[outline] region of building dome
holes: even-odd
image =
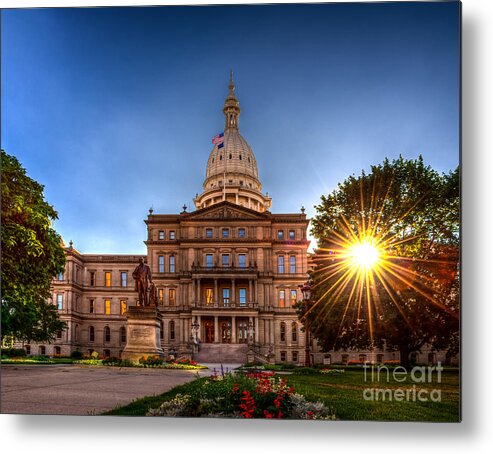
[[[262,186],[258,178],[258,171],[256,159],[246,140],[241,136],[238,126],[238,120],[240,113],[239,103],[234,92],[235,88],[231,73],[229,92],[224,105],[223,112],[225,116],[225,130],[221,137],[217,139],[208,159],[206,171],[206,178],[203,186],[204,192],[194,199],[197,210],[225,200],[262,212],[268,210],[272,200],[261,193]]]

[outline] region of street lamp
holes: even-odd
[[[308,313],[310,309],[311,305],[312,289],[313,281],[310,277],[309,280],[303,284],[305,285],[300,286],[303,297],[303,301],[305,305],[305,362],[305,366],[309,367],[311,363],[310,352],[310,339],[309,322]]]

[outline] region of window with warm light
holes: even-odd
[[[105,302],[105,313],[106,315],[110,315],[111,313],[111,301],[108,299],[106,299]]]
[[[159,304],[161,304],[161,306],[164,302],[164,293],[162,288],[161,287],[158,291],[158,296]]]
[[[105,285],[106,287],[110,287],[111,285],[111,272],[105,272]]]
[[[172,288],[170,288],[169,291],[169,304],[170,306],[174,306],[176,301],[176,289]]]
[[[285,290],[280,290],[279,293],[279,307],[284,308],[285,306]]]
[[[206,288],[206,304],[211,305],[213,304],[213,289],[211,288]]]
[[[127,309],[127,304],[126,300],[121,300],[120,303],[120,314],[123,315],[126,313]]]
[[[291,292],[291,306],[292,304],[293,308],[297,301],[297,290],[292,289]]]

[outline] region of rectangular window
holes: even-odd
[[[212,238],[213,236],[213,229],[211,228],[207,228],[206,231],[206,238]]]
[[[211,288],[206,288],[206,304],[210,305],[213,304],[213,289]]]
[[[61,294],[57,294],[57,308],[58,310],[62,310],[63,308],[63,295]]]
[[[164,273],[164,257],[165,256],[161,255],[159,256],[158,257],[158,272],[160,273]]]
[[[295,231],[293,230],[289,230],[289,238],[290,240],[294,240],[295,238]]]
[[[158,292],[158,294],[159,304],[163,304],[164,300],[164,296],[163,289],[159,289]]]
[[[58,280],[61,281],[63,280],[63,272],[60,272],[58,275]]]
[[[287,361],[286,360],[286,356],[287,356],[285,351],[281,351],[280,354],[280,360],[283,362]]]
[[[111,272],[105,272],[105,285],[106,287],[110,287],[111,285]]]
[[[292,361],[295,363],[299,362],[298,361],[298,353],[297,351],[293,351],[292,354]]]
[[[206,254],[206,268],[212,268],[213,266],[213,254]]]
[[[89,301],[89,313],[91,313],[91,314],[95,312],[94,300],[92,299],[90,300]]]
[[[158,239],[160,240],[164,240],[165,238],[165,234],[164,230],[160,230],[158,235]]]
[[[279,307],[284,308],[285,306],[285,290],[280,290],[279,293]]]
[[[123,287],[127,287],[127,273],[125,272],[121,272],[121,286]]]
[[[238,231],[238,237],[240,238],[244,238],[246,236],[246,232],[244,228],[239,228]]]
[[[222,231],[222,237],[225,238],[229,238],[229,229],[227,228],[223,228]]]
[[[170,289],[169,290],[169,304],[170,306],[174,306],[175,305],[175,301],[176,289],[172,288]]]
[[[169,324],[169,332],[170,340],[175,340],[175,325],[174,321],[170,321]]]
[[[169,259],[169,272],[171,273],[175,273],[175,256],[170,256]]]
[[[57,339],[61,339],[62,337],[62,331],[60,330],[59,329],[56,333],[56,337]]]
[[[238,263],[240,268],[245,268],[246,266],[246,255],[244,254],[239,254],[238,259]]]
[[[278,240],[283,240],[284,236],[284,231],[282,230],[278,230]]]
[[[229,267],[230,265],[230,258],[229,254],[222,254],[222,267]]]
[[[297,256],[291,255],[289,259],[290,261],[290,273],[292,273],[292,274],[296,273],[296,257]]]
[[[296,304],[297,300],[297,291],[295,290],[291,290],[291,305],[294,306]]]
[[[111,313],[111,301],[108,299],[106,299],[105,302],[105,313],[106,315],[110,315]]]
[[[239,300],[240,306],[246,306],[247,300],[247,295],[246,288],[240,288],[239,291]]]
[[[173,230],[172,229],[169,233],[169,239],[171,240],[175,240],[175,231]]]
[[[126,313],[127,309],[127,304],[126,300],[120,300],[120,315],[124,315]]]
[[[284,255],[283,257],[282,255],[278,257],[278,273],[284,273]]]
[[[228,307],[229,306],[230,298],[230,289],[228,288],[223,288],[222,291],[223,299],[223,303],[224,307]]]
[[[90,273],[90,286],[93,287],[95,286],[95,273],[96,272],[92,271]]]

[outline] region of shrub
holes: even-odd
[[[187,394],[178,394],[155,409],[151,409],[147,414],[151,416],[197,416],[247,418],[264,418],[335,419],[331,411],[321,403],[314,403],[305,401],[304,397],[294,393],[294,389],[287,386],[285,380],[275,377],[273,372],[261,372],[259,373],[213,375],[199,386],[193,389]]]
[[[319,370],[315,368],[309,367],[303,367],[296,369],[295,373],[299,375],[311,375],[318,374],[319,372]]]
[[[2,356],[13,357],[25,357],[26,355],[26,351],[22,348],[6,348],[8,349],[3,349],[1,350],[1,354]]]
[[[121,361],[119,358],[115,357],[110,357],[102,359],[101,363],[104,365],[115,366],[119,366],[121,365]]]
[[[139,360],[139,364],[145,367],[154,367],[163,365],[165,361],[163,359],[156,355],[151,355],[153,356],[145,356],[140,358]]]
[[[73,359],[82,359],[83,357],[83,353],[81,351],[77,350],[74,351],[73,350],[70,356]]]

